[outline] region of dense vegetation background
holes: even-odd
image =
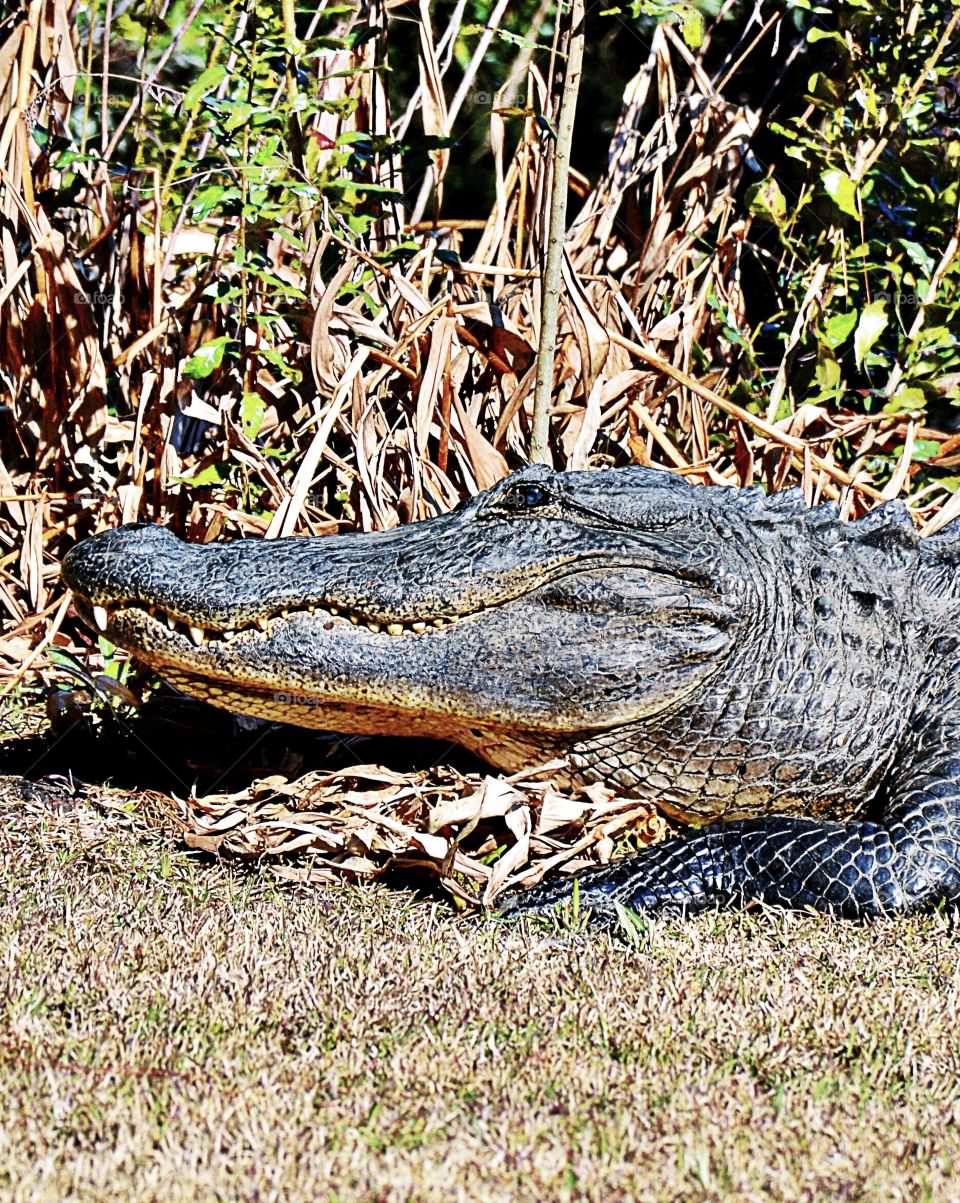
[[[7,635],[1,647],[10,680],[44,664],[38,646],[73,640],[56,566],[70,543],[100,526],[138,519],[169,521],[190,539],[389,525],[445,509],[527,459],[547,204],[568,21],[550,2],[312,4],[197,0],[29,0],[0,23],[1,270],[0,591]],[[800,484],[811,499],[835,497],[849,515],[904,494],[927,531],[960,509],[958,303],[958,9],[885,0],[775,5],[647,2],[590,12],[574,146],[559,344],[554,367],[550,452],[556,467],[658,462],[705,483]]]

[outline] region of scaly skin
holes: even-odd
[[[670,475],[643,469],[566,474],[529,467],[443,517],[380,534],[184,546],[162,528],[141,525],[99,535],[68,554],[63,571],[85,619],[187,692],[234,710],[296,724],[354,732],[431,735],[456,740],[505,770],[563,755],[570,784],[604,779],[620,792],[655,802],[673,819],[707,825],[580,878],[580,898],[600,919],[615,914],[615,902],[641,910],[688,910],[753,900],[861,916],[960,900],[960,702],[957,692],[960,536],[950,532],[920,541],[903,506],[892,504],[853,524],[841,524],[832,505],[808,511],[796,494],[695,488]],[[512,911],[543,910],[571,895],[565,878],[508,900]]]

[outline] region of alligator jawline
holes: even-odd
[[[212,627],[195,624],[162,606],[145,604],[133,599],[112,603],[95,603],[90,599],[78,594],[75,599],[90,616],[88,623],[105,635],[115,614],[136,612],[148,616],[171,632],[187,638],[198,648],[210,644],[229,644],[243,636],[253,633],[269,637],[272,623],[307,615],[317,618],[340,619],[360,629],[395,637],[425,634],[452,626],[518,600],[517,596],[508,596],[459,614],[416,619],[402,618],[372,618],[345,608],[322,603],[294,604],[280,608],[269,614],[240,622],[230,627]],[[569,574],[559,573],[555,580]]]
[[[269,638],[274,621],[287,621],[302,615],[309,615],[319,619],[340,620],[373,633],[395,637],[424,634],[451,626],[479,612],[475,611],[447,618],[381,621],[370,619],[340,608],[318,604],[285,607],[269,615],[228,628],[203,627],[188,622],[162,607],[142,605],[135,602],[128,602],[111,605],[95,605],[83,598],[83,603],[92,614],[95,627],[106,634],[115,614],[136,612],[148,616],[168,631],[186,638],[198,648],[210,644],[229,644],[243,636],[253,633]]]

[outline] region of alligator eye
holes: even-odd
[[[532,483],[525,483],[512,488],[504,499],[510,508],[518,510],[531,509],[547,504],[550,499],[550,494],[542,486]]]

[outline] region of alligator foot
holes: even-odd
[[[890,828],[866,820],[843,823],[777,816],[715,824],[665,840],[623,860],[508,897],[500,908],[508,914],[539,914],[572,899],[577,888],[577,910],[589,911],[592,920],[610,924],[618,919],[618,906],[637,912],[683,914],[756,902],[795,909],[812,909],[853,919],[881,914],[908,913],[943,902],[960,903],[960,847],[957,778],[960,762],[952,753],[946,753],[948,770],[939,776],[928,764],[926,790],[911,785],[904,800],[889,805]]]
[[[505,899],[500,908],[508,914],[544,914],[561,904],[576,905],[577,912],[588,912],[592,924],[617,925],[624,909],[639,913],[692,914],[714,907],[744,901],[745,875],[734,873],[722,846],[724,832],[731,834],[733,846],[739,846],[738,829],[744,825],[733,823],[694,833],[686,832],[611,864],[589,869],[580,874],[550,881]]]
[[[498,904],[498,913],[511,917],[523,915],[549,915],[561,906],[576,908],[578,912],[590,912],[591,922],[608,925],[617,921],[617,902],[623,902],[624,886],[629,886],[634,874],[625,875],[623,863],[590,870],[578,876],[567,876],[549,880],[529,889],[506,895]]]

